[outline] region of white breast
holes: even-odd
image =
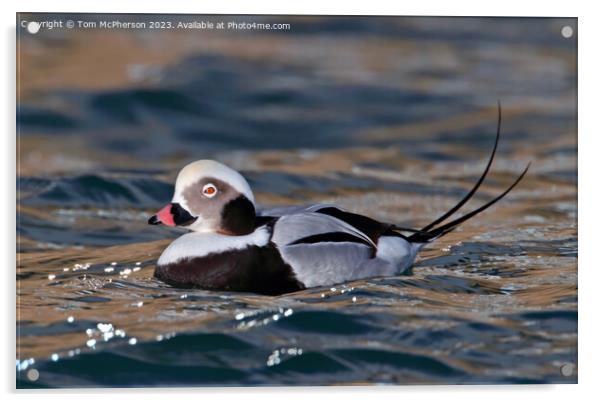
[[[211,254],[223,252],[230,250],[244,249],[250,246],[256,246],[261,247],[268,244],[270,237],[270,232],[266,226],[262,226],[249,235],[239,236],[230,236],[213,233],[207,233],[191,232],[180,237],[170,244],[162,253],[157,263],[159,265],[165,265],[173,263],[185,258],[189,258],[202,257]]]

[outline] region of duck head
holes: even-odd
[[[249,185],[242,175],[236,171],[218,162],[210,160],[200,160],[189,164],[180,171],[177,177],[172,201],[149,219],[148,223],[153,225],[162,224],[169,226],[181,226],[195,232],[210,232],[231,235],[244,235],[253,232],[255,225],[255,210],[254,197]]]

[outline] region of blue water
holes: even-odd
[[[95,387],[245,385],[577,383],[576,38],[562,38],[560,28],[577,23],[574,19],[273,17],[261,21],[290,22],[289,32],[242,32],[208,33],[198,42],[198,32],[48,32],[19,36],[20,64],[17,224],[17,387]],[[152,278],[155,261],[168,243],[182,231],[146,225],[146,218],[171,199],[175,174],[189,160],[216,158],[246,175],[261,206],[327,202],[383,220],[411,226],[425,225],[460,199],[478,178],[494,139],[497,99],[503,106],[502,138],[491,177],[470,206],[485,202],[506,187],[529,160],[534,163],[525,181],[500,204],[425,250],[408,276],[364,280],[277,297],[174,289]],[[111,60],[119,66],[111,76],[103,63],[85,63],[92,57]],[[113,47],[123,50],[123,59],[109,59]],[[75,63],[82,66],[78,73],[69,68]]]

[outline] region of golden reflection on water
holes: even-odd
[[[323,289],[312,289],[278,297],[173,289],[153,279],[154,263],[175,233],[165,231],[165,240],[102,247],[55,244],[51,238],[45,243],[19,234],[17,261],[17,320],[26,327],[40,329],[17,338],[19,359],[63,359],[118,343],[160,342],[179,334],[213,327],[241,335],[310,309],[370,316],[385,312],[399,318],[390,328],[435,330],[455,327],[459,319],[523,331],[523,348],[512,351],[519,356],[556,351],[576,351],[577,333],[530,333],[526,323],[508,317],[536,310],[577,310],[576,183],[557,173],[576,172],[576,154],[558,151],[576,147],[576,132],[571,128],[557,128],[552,117],[571,111],[575,94],[569,91],[549,96],[503,99],[502,145],[481,195],[469,205],[475,206],[498,193],[513,180],[528,160],[534,164],[522,183],[501,203],[422,251],[412,276],[360,281]],[[382,85],[382,76],[391,88],[440,93],[448,82],[444,76],[418,74],[430,65],[465,77],[461,89],[487,98],[482,107],[414,122],[375,125],[349,134],[356,143],[321,149],[302,149],[219,151],[216,157],[238,169],[258,175],[270,172],[286,173],[312,180],[332,180],[336,185],[289,191],[265,187],[255,193],[260,205],[286,205],[315,202],[336,202],[344,208],[387,221],[420,227],[448,209],[460,197],[443,190],[468,189],[482,171],[485,155],[481,148],[442,140],[441,133],[470,131],[496,121],[495,98],[490,96],[488,76],[479,76],[479,59],[470,51],[442,38],[417,41],[402,37],[325,36],[317,40],[300,35],[269,34],[243,35],[206,33],[202,41],[192,40],[186,31],[138,34],[92,31],[64,37],[54,52],[47,52],[40,38],[23,37],[20,44],[20,100],[27,104],[44,103],[37,97],[66,89],[83,92],[157,85],[153,73],[141,81],[132,76],[134,66],[153,66],[164,72],[190,55],[222,55],[237,59],[311,70],[338,84]],[[66,176],[118,167],[125,169],[161,168],[152,177],[170,183],[188,156],[173,154],[152,166],[141,158],[96,147],[79,134],[57,132],[51,137],[34,129],[19,138],[19,174],[23,177]],[[73,230],[91,228],[111,230],[117,216],[125,218],[129,229],[143,233],[149,230],[144,217],[151,209],[104,210],[102,215],[93,207],[55,207],[20,203],[32,193],[20,193],[16,212],[40,222],[68,223]],[[548,47],[523,49],[520,44],[504,44],[498,49],[509,61],[517,77],[535,77],[532,65],[563,65],[568,76],[575,73],[571,49]],[[425,347],[412,352],[440,357],[456,367],[475,373],[486,370],[473,362],[456,358],[456,350],[487,350],[495,346],[461,340],[446,352]],[[423,191],[403,191],[352,185],[355,179],[442,189],[439,195]],[[332,110],[298,110],[295,119],[325,120],[347,117],[335,104]],[[269,366],[307,351],[292,344],[290,350],[275,347],[264,363]],[[426,158],[395,145],[398,139],[420,141],[413,150],[439,153],[450,158]],[[504,132],[551,132],[548,140],[504,138]],[[402,344],[366,340],[366,346],[404,352]],[[272,119],[282,118],[282,110],[259,106],[247,113],[263,113]],[[487,243],[493,251],[475,256],[470,249]],[[556,365],[537,368],[542,376],[558,372]],[[544,335],[550,344],[542,348],[530,339]],[[516,375],[532,375],[532,367],[515,367]],[[362,56],[349,64],[349,54]],[[302,92],[303,83],[289,84]],[[502,57],[482,50],[488,58]],[[341,177],[353,179],[337,186]],[[534,121],[528,119],[534,115],[547,117]],[[482,133],[493,140],[494,131]],[[287,341],[273,338],[274,345]]]

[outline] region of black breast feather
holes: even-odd
[[[155,277],[173,286],[187,288],[198,288],[210,290],[249,292],[270,295],[276,295],[298,291],[306,287],[296,279],[291,267],[283,261],[278,251],[274,245],[270,244],[266,247],[251,246],[241,250],[230,250],[225,252],[211,254],[202,257],[186,258],[171,264],[157,266],[155,270]]]

